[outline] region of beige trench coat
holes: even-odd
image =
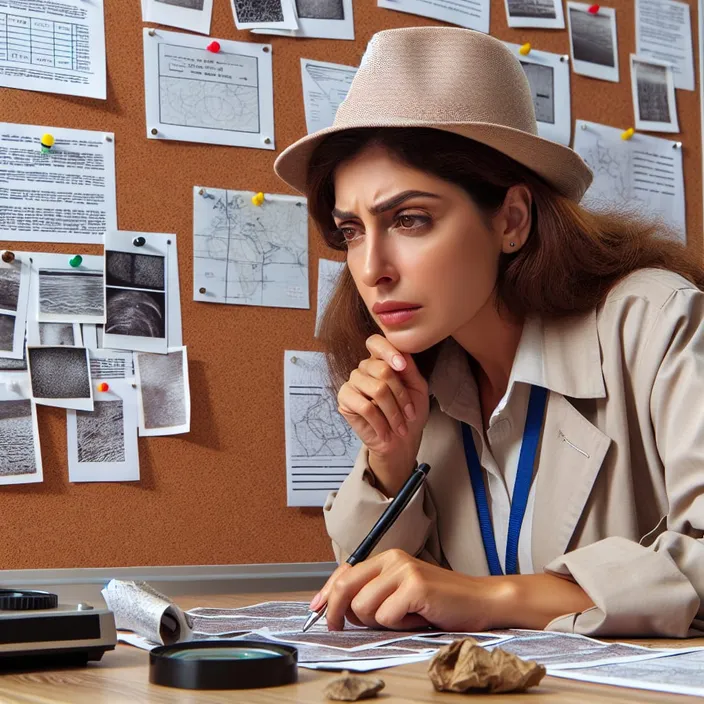
[[[553,620],[546,629],[602,636],[644,636],[683,637],[704,632],[704,294],[679,275],[648,268],[632,274],[619,283],[596,310],[577,318],[555,322],[539,321],[543,364],[522,381],[547,387],[549,394],[537,465],[531,548],[534,571],[567,575],[584,589],[596,606],[580,613],[569,613]],[[481,426],[481,418],[474,418],[477,390],[465,356],[455,341],[445,342],[430,381],[431,409],[417,459],[432,466],[426,483],[375,549],[375,554],[392,547],[458,572],[479,576],[489,575],[458,420]],[[339,490],[330,494],[323,509],[337,562],[346,560],[391,501],[375,488],[366,466],[367,452],[363,447],[352,471]]]

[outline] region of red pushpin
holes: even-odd
[[[105,392],[109,391],[109,386],[106,382],[102,382],[98,385],[97,390],[100,392]]]
[[[596,4],[592,4],[588,9],[589,13],[594,15],[598,14],[600,9],[600,5]]]
[[[207,50],[213,53],[217,53],[220,52],[221,46],[219,42],[217,41],[213,41],[207,45],[206,50]]]

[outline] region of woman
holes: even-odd
[[[309,197],[311,212],[329,245],[346,253],[346,266],[324,322],[332,376],[338,388],[339,409],[365,444],[352,471],[323,509],[337,560],[342,563],[357,546],[420,460],[432,466],[426,483],[366,562],[341,566],[310,605],[313,610],[327,599],[329,628],[343,628],[344,618],[373,627],[410,628],[426,625],[457,631],[510,627],[541,628],[597,635],[685,637],[704,628],[704,424],[696,406],[704,391],[704,274],[681,247],[631,216],[584,210],[578,203],[591,181],[591,172],[574,151],[537,137],[531,94],[520,64],[500,42],[482,34],[455,28],[414,28],[381,32],[373,38],[334,126],[296,142],[276,160],[277,174]]]

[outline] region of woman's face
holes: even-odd
[[[347,243],[347,264],[362,299],[387,338],[400,351],[414,353],[427,349],[469,324],[486,305],[492,305],[499,257],[502,251],[510,251],[506,233],[507,220],[498,215],[488,224],[465,191],[459,187],[402,163],[382,147],[373,146],[337,168],[334,183],[336,203],[333,213],[336,224]],[[396,313],[384,312],[382,304],[402,309]]]

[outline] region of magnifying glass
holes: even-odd
[[[156,647],[150,651],[149,680],[153,684],[186,689],[246,689],[278,686],[297,682],[297,651],[296,647],[275,643],[264,643],[260,641],[234,640],[211,640],[190,642]]]

